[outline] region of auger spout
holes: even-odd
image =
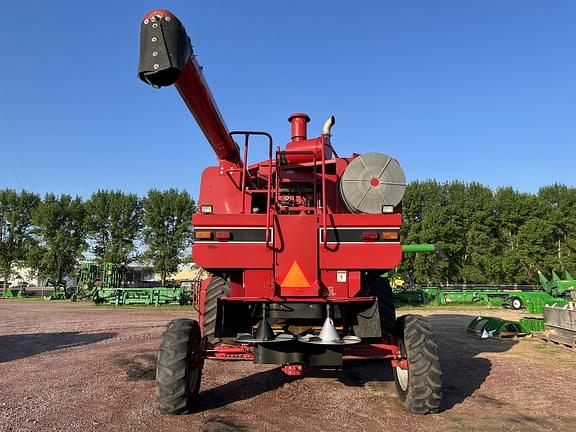
[[[138,70],[138,75],[141,80],[156,88],[167,86],[174,84],[182,98],[209,142],[219,160],[226,160],[239,166],[242,165],[239,148],[230,135],[193,53],[191,43],[184,27],[175,15],[165,9],[155,9],[144,16],[141,26],[140,37],[140,60]]]

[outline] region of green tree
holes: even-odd
[[[33,211],[40,201],[38,195],[25,191],[18,193],[15,190],[9,189],[0,190],[0,273],[3,278],[5,285],[10,278],[13,266],[24,262],[29,254],[34,244],[34,240],[31,231],[31,216]]]
[[[459,216],[458,237],[462,247],[461,267],[459,271],[459,281],[475,283],[497,283],[501,272],[501,262],[498,257],[499,251],[498,231],[494,213],[494,201],[492,189],[475,182],[468,184],[458,193],[457,198],[452,200],[450,211]]]
[[[134,194],[128,194],[120,191],[98,190],[86,203],[87,221],[86,225],[92,252],[100,262],[127,263],[133,261],[137,257],[135,243],[139,236],[142,225],[142,208],[139,198]]]
[[[40,273],[56,280],[60,280],[71,273],[75,268],[86,247],[85,232],[85,220],[86,212],[82,200],[78,197],[73,198],[69,195],[62,195],[58,197],[51,193],[46,195],[41,203],[32,213],[33,233],[37,236],[38,246],[32,254],[31,259],[35,267]]]
[[[490,188],[474,182],[469,184],[456,181],[440,184],[435,181],[412,182],[407,188],[403,203],[402,243],[420,243],[431,242],[443,247],[448,257],[447,261],[423,253],[405,257],[401,270],[411,272],[417,282],[522,283],[538,283],[537,271],[566,270],[576,272],[576,189],[559,184],[542,187],[537,195],[518,192],[509,187],[498,189],[494,194]]]
[[[535,217],[530,219],[520,227],[518,235],[518,258],[521,265],[524,282],[534,282],[538,280],[538,270],[542,271],[546,271],[546,259],[550,252],[554,250],[555,240],[555,226],[540,218]]]
[[[195,202],[186,191],[179,192],[176,188],[165,191],[160,191],[153,189],[148,192],[147,197],[142,201],[145,214],[144,242],[148,246],[144,256],[152,261],[154,269],[161,277],[162,284],[164,286],[168,275],[177,271],[178,264],[182,263],[184,249],[190,245],[192,237],[191,228],[191,216],[195,209]]]
[[[496,223],[498,230],[497,236],[499,244],[499,254],[497,255],[501,260],[501,273],[499,282],[504,283],[521,283],[526,281],[526,274],[520,258],[519,245],[519,239],[518,235],[521,228],[530,218],[541,214],[539,203],[537,199],[534,195],[519,192],[510,187],[498,188],[494,196],[494,211]]]
[[[434,243],[446,249],[447,245],[443,222],[447,215],[445,207],[446,199],[444,186],[433,180],[421,182],[414,182],[408,185],[403,202],[403,210],[402,243]],[[449,265],[449,260],[440,260],[435,256],[427,254],[413,254],[405,256],[400,270],[411,274],[414,280],[419,283],[425,282],[430,283],[442,281],[448,279]]]
[[[551,245],[546,258],[546,263],[547,267],[557,270],[567,270],[573,268],[576,264],[576,188],[570,188],[564,185],[558,184],[554,184],[540,189],[537,196],[542,209],[541,217],[552,226],[554,230],[553,238],[553,245]]]

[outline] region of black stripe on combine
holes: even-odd
[[[392,239],[382,239],[381,236],[383,232],[399,232],[395,229],[362,228],[360,229],[327,229],[327,241],[332,243],[349,242],[363,242],[362,233],[367,232],[374,232],[379,234],[379,238],[378,242],[399,242],[399,237]],[[321,230],[321,241],[323,241],[323,230]]]
[[[213,229],[215,228],[205,229],[202,228],[197,226],[196,231],[200,231],[204,232],[208,231],[212,233],[211,239],[195,239],[195,242],[217,241],[216,234],[218,232],[228,232],[232,235],[230,238],[223,241],[246,242],[265,242],[266,238],[266,229],[264,228],[247,229],[223,228]]]

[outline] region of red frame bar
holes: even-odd
[[[253,346],[244,344],[232,346],[233,345],[214,345],[208,344],[208,345],[205,351],[205,359],[228,360],[254,360]]]
[[[380,343],[370,344],[361,344],[347,345],[343,346],[343,360],[347,361],[354,360],[377,359],[389,359],[393,361],[395,367],[408,368],[407,360],[402,358],[398,344],[394,339],[390,338]],[[204,359],[225,360],[254,360],[254,345],[247,344],[235,345],[214,345],[208,344],[205,351]]]
[[[386,338],[381,343],[367,344],[362,344],[346,345],[343,352],[344,360],[385,359],[401,360],[401,354],[400,349],[396,340],[392,338]]]

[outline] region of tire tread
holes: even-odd
[[[214,343],[219,341],[214,337],[215,331],[218,306],[218,299],[223,296],[230,294],[230,288],[228,282],[223,278],[216,276],[212,276],[210,281],[207,285],[203,312],[203,334],[210,342]]]
[[[402,391],[398,384],[396,386],[402,403],[410,412],[418,414],[438,413],[442,396],[442,377],[438,346],[433,333],[431,325],[422,317],[414,315],[408,315],[400,318],[397,323],[397,337],[403,339],[409,366],[409,374],[408,387],[406,391]]]
[[[156,370],[156,397],[160,410],[169,414],[182,414],[190,411],[198,393],[201,376],[201,369],[192,366],[192,360],[198,354],[200,343],[200,331],[197,321],[189,319],[178,319],[170,322],[167,327],[159,351]],[[195,389],[190,389],[189,380],[193,379],[192,374],[197,374],[197,384]]]

